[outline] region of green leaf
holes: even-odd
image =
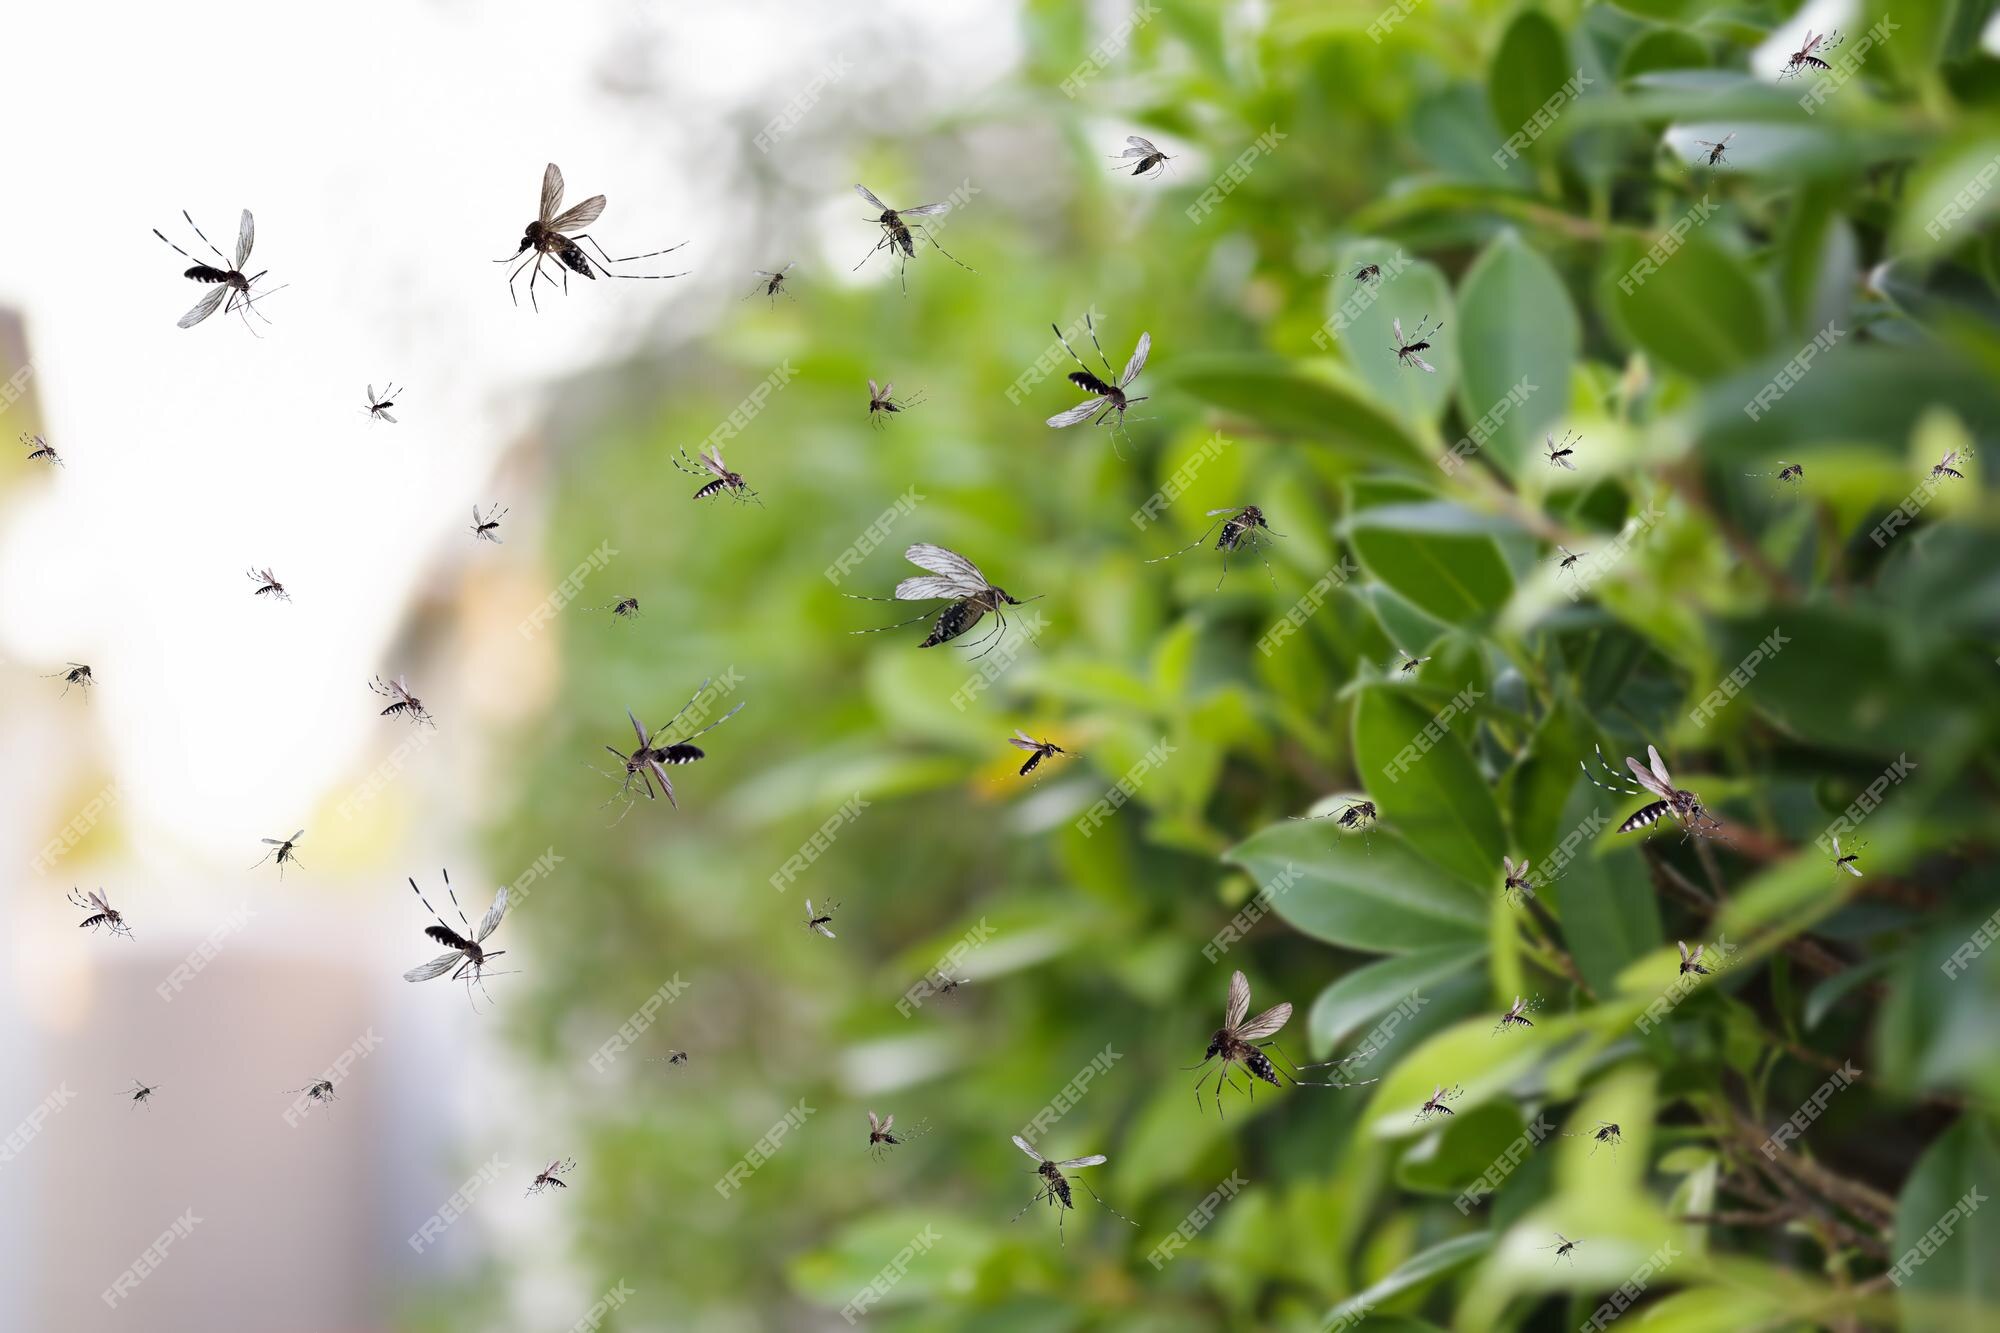
[[[1427,474],[1433,465],[1401,424],[1342,369],[1327,364],[1307,373],[1276,357],[1238,353],[1188,356],[1160,374],[1158,386],[1191,396],[1276,430],[1325,443],[1361,462],[1386,465]]]
[[[1321,1326],[1345,1327],[1364,1312],[1403,1292],[1426,1286],[1441,1276],[1471,1263],[1489,1250],[1496,1239],[1489,1233],[1480,1232],[1448,1240],[1414,1255],[1387,1276],[1327,1311],[1321,1320]]]
[[[1504,142],[1508,136],[1533,129],[1532,120],[1548,99],[1557,94],[1574,73],[1564,34],[1547,14],[1536,8],[1523,8],[1505,30],[1495,51],[1487,83],[1494,115]],[[1523,163],[1515,162],[1514,170],[1523,170]]]
[[[1699,379],[1714,379],[1741,369],[1766,352],[1772,342],[1772,328],[1764,294],[1748,265],[1697,230],[1687,233],[1674,254],[1654,256],[1655,271],[1634,271],[1634,266],[1647,255],[1648,246],[1624,236],[1608,245],[1599,287],[1600,306],[1624,336],[1662,364]]]
[[[1475,885],[1489,881],[1506,848],[1493,789],[1449,727],[1434,724],[1434,716],[1394,688],[1378,686],[1361,690],[1357,701],[1353,731],[1357,769],[1367,776],[1381,814],[1428,859]]]
[[[1466,976],[1482,979],[1477,964],[1486,952],[1484,945],[1458,942],[1418,949],[1400,956],[1381,959],[1351,971],[1323,989],[1310,1008],[1306,1025],[1314,1059],[1370,1028],[1400,1006],[1407,1015],[1428,1011],[1437,1001],[1435,995],[1425,996],[1423,991]],[[1387,1047],[1391,1034],[1385,1032],[1382,1045]]]
[[[1976,239],[2000,204],[2000,133],[1984,131],[1963,136],[1932,151],[1918,164],[1906,189],[1896,227],[1895,252],[1913,258],[1931,257]]]
[[[1565,285],[1552,265],[1511,230],[1501,233],[1466,273],[1459,290],[1460,414],[1466,422],[1478,422],[1490,412],[1500,417],[1483,446],[1503,462],[1508,473],[1517,475],[1524,461],[1537,455],[1535,436],[1563,415],[1568,403],[1569,368],[1580,352],[1580,325]]]
[[[1626,49],[1621,58],[1618,73],[1621,81],[1658,70],[1707,67],[1710,63],[1707,47],[1691,34],[1671,29],[1656,29],[1644,33]]]
[[[1414,853],[1400,838],[1379,828],[1363,839],[1338,833],[1332,821],[1286,821],[1261,830],[1226,854],[1225,860],[1248,871],[1260,885],[1287,884],[1271,894],[1275,912],[1301,932],[1349,948],[1376,953],[1402,953],[1456,940],[1473,947],[1483,946],[1485,909],[1473,887],[1443,872]]]
[[[1897,1202],[1894,1251],[1899,1260],[1913,1264],[1896,1293],[1903,1328],[1911,1333],[1952,1333],[1976,1327],[1991,1327],[2000,1303],[2000,1215],[1991,1201],[2000,1196],[2000,1139],[1991,1125],[1968,1113],[1937,1139],[1919,1159]],[[1934,1227],[1951,1226],[1951,1232],[1926,1256],[1919,1244]]]
[[[1387,256],[1374,256],[1370,262],[1381,262],[1384,273],[1365,300],[1353,299],[1341,282],[1328,289],[1328,321],[1343,321],[1337,335],[1338,349],[1352,373],[1372,390],[1374,401],[1386,405],[1408,423],[1434,423],[1448,402],[1458,365],[1456,319],[1448,282],[1438,267],[1423,259],[1411,259],[1392,275]],[[1406,336],[1414,336],[1420,320],[1443,321],[1423,355],[1436,371],[1430,374],[1398,362],[1394,328],[1399,320]]]
[[[1493,537],[1466,529],[1448,531],[1435,517],[1442,509],[1428,509],[1419,523],[1405,505],[1435,501],[1431,492],[1411,484],[1357,480],[1348,485],[1348,509],[1351,516],[1345,534],[1356,556],[1370,574],[1406,600],[1445,624],[1481,623],[1493,617],[1513,594],[1513,577]]]

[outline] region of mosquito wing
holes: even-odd
[[[101,910],[107,912],[111,911],[110,905],[107,898],[98,890],[88,891],[88,898]]]
[[[492,906],[482,919],[473,937],[475,943],[485,940],[498,926],[507,909],[508,903],[508,889],[504,885],[498,891]]]
[[[883,1127],[881,1123],[874,1112],[871,1110],[867,1112],[871,1127],[871,1134],[880,1131]]]
[[[1076,424],[1088,418],[1099,410],[1103,405],[1102,398],[1093,398],[1047,419],[1045,423],[1049,427],[1062,428]]]
[[[1017,729],[1013,736],[1009,738],[1009,744],[1024,750],[1037,750],[1041,748],[1040,742],[1030,737],[1023,731]]]
[[[451,952],[440,956],[430,962],[408,970],[403,975],[407,982],[416,982],[431,979],[444,974],[463,960],[463,955],[457,952]]]
[[[1815,35],[1808,29],[1808,35],[1798,54],[1802,56],[1810,54],[1824,39],[1825,34]]]
[[[1120,378],[1119,383],[1120,388],[1130,385],[1144,368],[1150,353],[1150,332],[1142,332],[1135,349]]]
[[[185,329],[195,326],[213,314],[231,289],[225,284],[220,284],[200,300],[178,322],[178,327]]]
[[[871,377],[868,381],[871,403],[880,402],[884,394]]]
[[[1054,1163],[1058,1167],[1064,1169],[1073,1169],[1101,1164],[1108,1160],[1105,1155],[1098,1154],[1073,1159],[1069,1159]]]
[[[548,224],[551,229],[560,233],[568,233],[588,226],[600,216],[606,205],[605,195],[599,194],[584,200],[563,213]]]
[[[392,414],[385,410],[377,409],[377,414],[382,420],[394,424],[397,420]]]
[[[886,1131],[892,1128],[895,1115],[891,1114],[882,1121],[881,1128]]]
[[[1039,1164],[1047,1160],[1023,1138],[1019,1134],[1012,1136],[1013,1143],[1024,1153]]]
[[[1293,1007],[1290,1002],[1283,1002],[1265,1011],[1237,1028],[1237,1035],[1247,1041],[1272,1036],[1288,1022]]]
[[[1566,470],[1577,470],[1573,461],[1568,456],[1558,456],[1554,460],[1558,466]],[[1412,358],[1417,360],[1419,365],[1423,365],[1426,370],[1431,368],[1419,358]]]
[[[1832,836],[1832,847],[1836,858],[1841,857],[1841,850],[1837,834]]]
[[[1851,862],[1849,863],[1839,863],[1841,868],[1857,878],[1863,877],[1861,871]]]
[[[1953,450],[1943,457],[1939,466],[1944,467],[1950,467],[1958,455],[1958,450]]]
[[[1144,137],[1134,135],[1127,137],[1126,142],[1130,147],[1124,156],[1145,155],[1152,155],[1157,151],[1154,145]]]
[[[898,210],[902,216],[927,216],[943,214],[949,212],[952,206],[949,202],[939,202]]]
[[[699,461],[717,476],[726,478],[728,474],[717,446],[709,445],[706,452],[698,455]]]
[[[1635,758],[1627,755],[1626,760],[1629,769],[1642,787],[1664,798],[1671,798],[1672,790],[1671,785],[1663,785],[1659,779]]]
[[[858,183],[854,185],[855,191],[868,202],[882,212],[894,212],[888,206],[864,186]]]
[[[1514,864],[1510,856],[1503,855],[1503,863],[1507,877],[1511,879],[1515,876],[1516,872]]]
[[[918,600],[957,599],[966,595],[958,580],[937,576],[917,576],[902,580],[895,586],[894,600]]]
[[[1224,1028],[1235,1029],[1244,1021],[1250,997],[1250,986],[1244,973],[1239,970],[1233,972],[1229,982],[1225,1009]]]
[[[375,407],[379,401],[372,384],[367,386],[367,404],[371,409]]]
[[[1428,373],[1435,373],[1435,368],[1420,356],[1414,353],[1408,353],[1408,359],[1419,368]],[[1564,460],[1562,465],[1574,470],[1573,466]]]
[[[638,720],[633,712],[628,708],[628,719],[633,727],[638,738],[638,744],[641,749],[649,748],[650,738],[642,723]]]
[[[1406,340],[1401,329],[1399,318],[1392,318],[1392,328],[1399,348],[1405,344]]]
[[[1685,964],[1690,960],[1690,956],[1684,941],[1677,941],[1677,945],[1682,963]]]
[[[982,591],[990,585],[981,571],[968,559],[948,549],[925,543],[917,543],[906,549],[905,558],[919,567],[962,583],[965,595]]]
[[[564,189],[564,178],[558,166],[551,161],[546,167],[542,185],[538,218],[545,228],[551,225],[560,207]]]
[[[1672,780],[1657,749],[1649,743],[1648,754],[1652,771],[1657,778],[1662,787],[1666,789],[1665,794],[1670,794],[1673,788]]]
[[[302,840],[303,827],[293,835],[287,841],[295,844]]]

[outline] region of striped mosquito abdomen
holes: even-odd
[[[699,747],[684,742],[671,745],[651,753],[660,762],[674,765],[690,763],[705,758],[705,751]]]
[[[1066,1178],[1051,1162],[1041,1168],[1043,1175],[1047,1181],[1049,1190],[1060,1202],[1063,1207],[1074,1209],[1072,1189]]]
[[[921,643],[920,647],[936,646],[960,636],[972,628],[992,608],[986,603],[990,600],[983,595],[965,598],[947,607],[940,615],[930,635]]]
[[[1252,1074],[1273,1086],[1282,1086],[1270,1061],[1263,1051],[1247,1043],[1238,1043],[1238,1048],[1232,1057],[1249,1069]]]
[[[1651,826],[1675,808],[1675,802],[1662,800],[1641,808],[1619,826],[1618,832],[1628,832]]]

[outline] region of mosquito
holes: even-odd
[[[416,724],[434,726],[434,721],[420,699],[410,691],[405,676],[399,674],[392,683],[378,675],[370,681],[370,690],[393,701],[378,714],[385,717],[403,715]]]
[[[225,266],[220,268],[200,262],[155,228],[154,234],[193,264],[182,276],[200,283],[215,284],[214,290],[204,297],[178,321],[178,328],[190,328],[208,318],[219,307],[242,316],[245,326],[256,333],[247,316],[253,312],[269,323],[261,311],[255,311],[250,287],[269,270],[246,276],[243,271],[254,243],[254,224],[251,212],[245,208],[241,216],[234,265],[206,237],[184,209],[183,215],[194,232]]]
[[[1362,282],[1379,281],[1381,277],[1381,270],[1379,265],[1375,264],[1358,265],[1350,275],[1354,280]]]
[[[470,529],[476,540],[484,540],[497,544],[501,544],[501,539],[496,535],[500,520],[509,510],[496,503],[483,518],[475,505],[472,510],[474,521]]]
[[[23,432],[20,437],[21,444],[31,446],[31,452],[27,457],[27,461],[43,461],[56,466],[66,466],[56,449],[48,443],[42,435]]]
[[[1586,553],[1573,553],[1558,543],[1557,548],[1562,554],[1562,558],[1559,563],[1559,570],[1570,570]]]
[[[1574,1261],[1571,1253],[1578,1243],[1570,1240],[1558,1232],[1554,1232],[1558,1237],[1558,1245],[1540,1247],[1547,1249],[1555,1249],[1557,1260],[1568,1259],[1573,1266]]]
[[[1422,664],[1433,659],[1429,656],[1421,657],[1413,657],[1406,653],[1402,653],[1397,667],[1398,673],[1405,676],[1413,675]]]
[[[1695,140],[1696,143],[1709,150],[1707,165],[1714,166],[1720,164],[1724,161],[1724,154],[1725,146],[1737,135],[1733,132],[1720,141]]]
[[[1399,318],[1392,319],[1395,344],[1395,352],[1398,362],[1406,366],[1412,365],[1426,372],[1435,373],[1435,368],[1417,354],[1432,347],[1432,340],[1442,328],[1442,320],[1429,328],[1427,314],[1419,323],[1412,335],[1406,337],[1401,328]]]
[[[1342,1088],[1364,1084],[1305,1082],[1267,1057],[1266,1050],[1279,1050],[1272,1039],[1291,1017],[1292,1005],[1284,1001],[1246,1020],[1251,991],[1244,972],[1234,971],[1228,985],[1223,1026],[1213,1032],[1202,1061],[1183,1070],[1200,1070],[1219,1058],[1222,1062],[1213,1074],[1200,1074],[1194,1089],[1198,1110],[1202,1085],[1213,1077],[1215,1085],[1211,1093],[1220,1119],[1223,1113],[1219,1094],[1225,1084],[1234,1088],[1233,1071],[1240,1064],[1255,1081],[1259,1079],[1275,1087],[1284,1087],[1281,1078],[1297,1086]],[[1247,1081],[1246,1089],[1254,1102],[1254,1081]],[[1322,1065],[1293,1066],[1293,1070],[1326,1067]],[[1292,1063],[1280,1050],[1280,1058]]]
[[[924,1126],[908,1127],[899,1134],[891,1132],[896,1117],[892,1114],[879,1120],[871,1109],[867,1114],[871,1125],[868,1141],[868,1152],[878,1162],[892,1147],[901,1146],[924,1132]]]
[[[537,1194],[550,1187],[565,1189],[569,1186],[558,1177],[573,1170],[576,1164],[573,1158],[554,1160],[537,1175],[526,1191],[524,1196]]]
[[[452,929],[427,901],[412,877],[408,883],[437,923],[425,928],[423,933],[437,943],[448,946],[451,951],[403,973],[404,979],[412,983],[432,979],[449,971],[453,980],[467,979],[468,999],[475,984],[484,992],[483,975],[486,964],[507,951],[482,949],[482,944],[499,925],[508,905],[508,887],[501,886],[493,903],[476,930],[471,927],[458,904],[449,882],[448,871],[443,871],[444,879],[453,906],[466,930],[464,934]]]
[[[1963,474],[1952,466],[1961,451],[1954,450],[1949,452],[1931,469],[1930,476],[1934,479],[1942,478],[1963,479]],[[1969,457],[1972,451],[1968,449],[1963,451]]]
[[[922,391],[899,400],[892,397],[893,382],[885,382],[879,386],[871,377],[868,381],[869,389],[869,402],[868,407],[870,424],[877,429],[883,428],[890,414],[900,413],[925,401]]]
[[[897,584],[892,598],[877,598],[843,593],[853,599],[883,601],[932,601],[950,599],[950,604],[939,613],[930,633],[919,646],[927,649],[967,634],[988,613],[995,615],[996,625],[978,643],[1004,635],[1007,622],[1003,607],[1027,604],[1043,595],[1020,600],[990,582],[973,563],[953,551],[928,543],[916,543],[906,549],[905,558],[931,574],[903,579]],[[929,618],[929,611],[893,625],[850,632],[869,633],[897,629]],[[974,656],[983,657],[991,646]]]
[[[1843,854],[1837,834],[1832,836],[1832,847],[1834,855],[1831,862],[1837,870],[1844,870],[1857,878],[1863,877],[1857,865],[1860,850],[1866,847],[1866,843],[1857,844],[1854,851]]]
[[[686,274],[637,275],[613,273],[609,266],[673,252],[686,243],[657,251],[612,259],[589,233],[579,230],[595,221],[605,209],[605,195],[594,195],[565,211],[560,211],[565,186],[561,170],[552,162],[545,167],[537,218],[528,224],[515,254],[493,262],[510,263],[532,250],[531,260],[525,260],[509,274],[510,297],[518,307],[515,285],[519,272],[533,264],[530,282],[531,307],[539,313],[534,290],[535,282],[543,279],[543,263],[554,257],[565,295],[568,272],[572,271],[594,281],[600,271],[607,277],[646,280],[677,278]],[[588,240],[601,259],[592,259],[578,242]]]
[[[834,912],[838,910],[838,902],[823,901],[823,907],[816,910],[810,900],[806,898],[805,903],[806,911],[805,928],[810,931],[814,931],[829,939],[837,938],[835,934],[829,927]]]
[[[1262,548],[1266,541],[1285,535],[1271,529],[1263,512],[1257,505],[1247,505],[1210,510],[1205,515],[1213,520],[1194,542],[1166,556],[1148,559],[1146,563],[1158,563],[1170,560],[1203,545],[1220,523],[1220,532],[1213,548],[1223,553],[1222,570],[1216,586],[1218,591],[1226,577],[1230,555],[1246,547],[1257,551],[1275,588],[1275,575]]]
[[[1361,832],[1364,837],[1364,850],[1366,850],[1366,832],[1379,818],[1378,808],[1372,801],[1356,799],[1350,801],[1343,808],[1318,815],[1294,816],[1289,818],[1300,820],[1333,818],[1339,828],[1348,833]]]
[[[670,1050],[666,1056],[656,1058],[671,1065],[678,1066],[685,1066],[688,1061],[688,1052],[681,1050]]]
[[[147,1085],[135,1079],[133,1089],[126,1090],[120,1095],[127,1095],[135,1104],[146,1105],[161,1085]]]
[[[1652,795],[1662,798],[1639,809],[1622,823],[1617,831],[1623,833],[1651,826],[1665,816],[1672,816],[1690,835],[1709,835],[1721,829],[1721,822],[1711,815],[1692,791],[1676,788],[1656,748],[1648,745],[1650,771],[1635,758],[1628,756],[1625,761],[1639,785],[1612,786],[1600,780],[1580,760],[1580,765],[1592,782],[1607,790],[1627,794]],[[1600,747],[1597,752],[1600,764],[1611,777],[1620,777],[1604,758]]]
[[[1534,895],[1534,886],[1531,878],[1530,859],[1524,857],[1517,867],[1510,856],[1503,855],[1504,875],[1503,891],[1510,901],[1520,902]]]
[[[637,738],[635,750],[627,755],[610,746],[604,747],[624,764],[624,781],[614,800],[624,797],[630,803],[629,793],[634,779],[638,779],[648,800],[657,799],[652,787],[655,781],[672,807],[678,809],[667,768],[695,762],[707,757],[705,751],[691,742],[732,718],[748,701],[741,701],[720,718],[680,741],[666,744],[660,743],[708,688],[711,679],[705,678],[686,704],[660,730],[650,732],[628,707],[628,717]]]
[[[596,608],[602,610],[606,610],[617,617],[628,620],[636,618],[640,613],[640,600],[636,597],[627,596],[619,599],[609,606]]]
[[[1512,1005],[1501,1017],[1493,1030],[1496,1034],[1512,1026],[1533,1027],[1534,1023],[1526,1016],[1529,1011],[1539,1009],[1541,1002],[1538,998],[1529,1000],[1517,995]]]
[[[936,242],[927,226],[904,222],[905,216],[932,216],[948,213],[953,205],[949,203],[935,203],[897,210],[890,208],[864,186],[858,183],[853,187],[860,196],[879,211],[879,215],[871,219],[881,227],[883,235],[856,266],[856,271],[876,253],[886,248],[894,258],[899,248],[902,253],[899,263],[899,279],[905,296],[907,292],[906,272],[908,259],[915,256],[913,234],[920,235],[941,254],[968,272],[977,272],[969,266],[958,260]]]
[[[387,410],[395,405],[398,390],[392,382],[378,395],[372,384],[366,386],[366,406],[371,419],[391,423],[398,420]]]
[[[313,1082],[301,1089],[287,1090],[283,1095],[297,1095],[303,1093],[309,1100],[326,1103],[337,1099],[334,1090],[334,1085],[331,1080],[322,1079]]]
[[[253,592],[253,597],[271,596],[274,601],[291,601],[290,597],[282,582],[277,579],[269,568],[259,570],[254,568],[246,572],[247,576],[256,586]]]
[[[1801,47],[1789,57],[1778,77],[1782,79],[1813,69],[1824,71],[1830,70],[1830,65],[1823,59],[1813,54],[1816,49],[1823,53],[1831,51],[1841,43],[1842,39],[1837,29],[1825,34],[1815,34],[1809,29]]]
[[[1680,957],[1679,974],[1712,975],[1710,969],[1702,965],[1701,960],[1706,946],[1698,944],[1691,953],[1683,941],[1677,941]]]
[[[1547,447],[1547,461],[1552,465],[1573,471],[1577,470],[1573,458],[1575,451],[1574,443],[1579,439],[1575,432],[1567,433],[1559,446],[1553,435],[1546,435]]]
[[[1145,175],[1149,170],[1164,175],[1165,164],[1173,160],[1173,155],[1166,154],[1144,137],[1133,135],[1126,138],[1127,149],[1111,159],[1121,163],[1119,170],[1123,170],[1123,163],[1135,158],[1140,160],[1131,174],[1136,177]]]
[[[1066,750],[1047,740],[1037,740],[1018,728],[1013,736],[1009,738],[1009,743],[1019,749],[1031,752],[1019,770],[1020,776],[1025,776],[1034,770],[1046,759],[1056,755],[1069,754]]]
[[[282,840],[263,838],[259,840],[273,849],[253,865],[253,870],[275,856],[282,880],[284,866],[288,864],[298,864],[295,846],[302,838],[304,830],[302,828],[288,838]]]
[[[791,299],[797,299],[784,287],[786,276],[795,265],[797,261],[791,261],[775,272],[762,270],[753,270],[762,280],[749,295],[766,294],[771,300],[771,304],[775,306],[775,296],[782,291]]]
[[[1143,370],[1150,355],[1150,333],[1142,331],[1131,357],[1114,382],[1099,377],[1071,348],[1059,327],[1052,323],[1057,338],[1081,369],[1066,376],[1070,382],[1093,395],[1092,399],[1047,419],[1046,426],[1064,428],[1095,417],[1091,424],[1111,423],[1117,452],[1116,435],[1123,432],[1126,413],[1133,404],[1148,400],[1148,395],[1131,396],[1126,392]],[[1091,316],[1086,312],[1086,327],[1108,375],[1112,375],[1112,368],[1097,338]]]
[[[1018,1134],[1012,1137],[1013,1143],[1038,1164],[1035,1169],[1041,1180],[1037,1193],[1009,1222],[1015,1221],[1036,1203],[1046,1199],[1051,1207],[1058,1208],[1059,1245],[1065,1243],[1062,1230],[1065,1211],[1074,1210],[1071,1182],[1064,1172],[1104,1163],[1108,1159],[1102,1154],[1057,1161],[1046,1158]],[[1076,1183],[1082,1184],[1095,1200],[1115,1216],[1133,1226],[1139,1225],[1110,1207],[1086,1182],[1079,1177]]]
[[[953,994],[962,986],[968,983],[969,978],[952,977],[948,972],[935,969],[925,975],[923,980],[928,989],[928,994],[936,996],[948,996]]]
[[[1586,1135],[1564,1134],[1568,1137],[1588,1137],[1594,1141],[1591,1156],[1601,1147],[1610,1146],[1615,1152],[1622,1142],[1622,1132],[1619,1124],[1615,1122],[1598,1122],[1597,1126]]]
[[[1453,1085],[1449,1087],[1437,1085],[1432,1095],[1420,1108],[1414,1117],[1418,1120],[1425,1120],[1437,1115],[1451,1116],[1455,1114],[1446,1103],[1456,1099],[1462,1095],[1463,1089],[1461,1085]]]
[[[132,932],[122,913],[111,907],[101,889],[88,891],[87,896],[82,896],[74,889],[67,895],[72,903],[89,914],[79,924],[79,928],[107,928],[114,936],[121,935],[132,939]]]
[[[72,685],[82,689],[87,696],[89,688],[95,683],[90,665],[68,662],[66,671],[50,673],[51,678],[59,676],[65,680],[64,697]]]
[[[676,468],[693,476],[710,478],[690,497],[696,500],[706,499],[727,491],[739,502],[747,500],[762,504],[756,492],[748,487],[741,474],[730,470],[724,463],[718,446],[709,444],[691,461],[683,450],[677,451],[677,457],[672,460]]]

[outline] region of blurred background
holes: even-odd
[[[0,211],[0,438],[29,437],[0,469],[0,707],[9,950],[0,1013],[0,1326],[61,1329],[1556,1328],[1585,1322],[1623,1285],[1649,1328],[1965,1328],[2000,1316],[1989,1217],[1973,1214],[1893,1283],[1888,1270],[1972,1188],[1999,1188],[1994,734],[2000,717],[2000,540],[1984,457],[2000,414],[1994,5],[1410,2],[624,3],[32,9],[10,19],[16,207]],[[1374,1084],[1197,1102],[1190,1088],[1234,969],[1294,1012],[1279,1045]],[[608,206],[591,234],[671,282],[590,281],[513,305],[507,269],[549,161]],[[1021,599],[1002,639],[927,649],[889,597],[911,541],[946,544]],[[1726,822],[1727,842],[1615,833],[1639,802],[1586,784],[1579,763],[1655,745]],[[172,325],[200,293],[152,227],[204,258],[180,210],[226,250],[242,208],[256,213],[261,321]],[[468,917],[512,889],[486,991],[407,982],[447,871]],[[1042,424],[1079,399],[1052,331],[1089,315],[1112,366],[1152,337],[1126,431]],[[703,761],[675,770],[678,804],[618,801],[628,708],[658,727],[705,683]],[[1108,1153],[1076,1211],[1056,1230],[1012,1133],[1056,1157]],[[897,206],[950,202],[915,256],[899,276],[854,181]],[[697,501],[674,456],[716,443],[758,498]],[[1206,511],[1254,503],[1278,535],[1223,564]],[[1395,364],[1390,320],[1440,319],[1429,375]],[[380,716],[370,677],[406,674],[436,728]],[[1828,75],[1780,79],[1807,29],[1847,34]],[[133,936],[78,930],[71,889],[105,891]],[[1362,797],[1381,812],[1365,837],[1290,819]],[[1691,995],[1676,989],[1678,938],[1731,960]],[[1502,893],[1503,853],[1551,871],[1528,905]],[[866,1151],[870,1109],[917,1133],[877,1162]],[[1135,133],[1172,156],[1142,178],[1115,159]],[[1021,776],[1016,727],[1070,751]],[[1866,847],[1859,880],[1831,866],[1830,830]],[[868,380],[920,401],[872,424]],[[568,1189],[523,1197],[537,1170],[572,1156]],[[1493,1031],[1514,995],[1538,1000],[1534,1030]],[[1449,1122],[1412,1117],[1440,1084],[1462,1087]],[[370,420],[363,389],[394,381],[396,423]],[[1759,1142],[1799,1106],[1808,1128],[1781,1153]],[[1576,471],[1550,467],[1544,438],[1576,432]],[[256,599],[245,571],[270,567],[293,600]],[[470,512],[498,505],[500,545],[474,541]],[[251,863],[301,825],[297,864]]]

